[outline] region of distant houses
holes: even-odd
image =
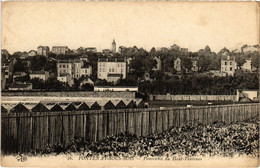
[[[4,48],[1,52],[2,56],[1,82],[7,87],[14,82],[30,80],[37,78],[47,81],[51,75],[51,79],[66,83],[71,86],[76,83],[76,87],[81,87],[86,88],[90,86],[86,84],[94,85],[97,79],[101,79],[96,83],[105,81],[115,83],[124,78],[135,76],[137,82],[158,80],[158,76],[162,74],[179,78],[183,75],[191,75],[197,73],[214,77],[232,76],[247,73],[256,73],[258,68],[254,61],[256,60],[256,53],[260,47],[250,46],[244,46],[239,50],[235,50],[231,52],[225,48],[218,53],[211,52],[208,46],[197,52],[192,53],[186,48],[182,48],[176,45],[171,46],[170,48],[164,47],[157,50],[154,49],[149,52],[143,49],[139,49],[136,47],[127,47],[120,46],[117,53],[116,42],[113,38],[111,47],[97,52],[97,48],[93,47],[80,47],[77,49],[69,49],[68,46],[38,46],[36,50],[25,51],[23,52],[18,51],[11,55]],[[149,64],[147,67],[141,63],[138,56],[144,55],[148,57],[143,62],[149,62],[156,61],[156,66],[152,68]],[[41,68],[31,65],[33,62],[42,61],[47,62]],[[13,69],[18,59],[18,66],[17,71]],[[137,71],[132,67],[136,66],[143,66]],[[135,66],[128,66],[136,60],[138,64],[131,64]],[[33,71],[37,69],[42,71]],[[160,72],[152,72],[154,71],[162,71]],[[135,79],[129,78],[134,81]]]
[[[58,72],[57,78],[59,81],[67,83],[71,86],[74,82],[74,78],[77,79],[84,75],[84,76],[88,76],[92,75],[92,67],[87,58],[85,57],[79,57],[81,58],[70,59],[66,59],[58,60],[57,65],[57,74]]]

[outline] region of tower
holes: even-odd
[[[116,53],[116,43],[114,39],[113,38],[112,47],[112,52],[115,53]]]

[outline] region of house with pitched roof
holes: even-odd
[[[42,55],[47,57],[50,51],[49,47],[47,46],[39,46],[37,49],[37,55]]]

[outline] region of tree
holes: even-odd
[[[48,71],[55,74],[57,73],[57,64],[56,66],[57,62],[57,61],[50,59],[45,63],[44,68],[45,69],[43,70]]]
[[[235,59],[237,63],[238,68],[239,67],[244,66],[242,65],[246,62],[244,56],[239,54],[239,55],[236,56]]]
[[[45,89],[45,84],[43,80],[38,78],[34,78],[32,79],[31,80],[33,89]]]
[[[83,84],[81,87],[81,90],[92,91],[94,91],[94,86],[90,84],[86,83],[87,84]]]
[[[211,53],[211,50],[209,46],[207,45],[204,49],[204,51],[209,53],[210,51]]]
[[[252,67],[259,68],[259,64],[260,64],[259,60],[260,54],[259,52],[254,52],[252,55]]]
[[[19,58],[15,59],[18,61],[14,64],[14,72],[20,72],[18,71],[23,72],[27,72],[27,70],[25,62],[24,62]]]
[[[198,66],[200,67],[199,72],[204,72],[208,70],[209,70],[209,65],[211,64],[211,60],[207,57],[203,55],[201,57],[200,55],[198,62]]]
[[[43,70],[45,65],[47,61],[47,58],[44,56],[33,56],[35,57],[31,57],[31,67],[30,67],[32,71],[39,71]]]
[[[65,90],[70,90],[71,88],[67,83],[61,82],[57,80],[58,79],[54,77],[50,77],[45,83],[45,89],[50,90],[58,90],[56,91]]]
[[[182,64],[184,68],[184,70],[188,69],[186,70],[190,71],[192,67],[192,63],[191,59],[187,58],[183,58],[182,60]]]
[[[20,58],[22,56],[22,52],[18,51],[16,52],[14,52],[12,56],[15,58]]]
[[[95,85],[98,86],[114,86],[114,83],[106,81],[105,79],[98,79],[95,81]]]

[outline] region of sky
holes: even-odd
[[[67,46],[71,49],[76,49],[80,47],[97,47],[98,51],[101,49],[110,48],[113,38],[117,42],[117,47],[122,46],[131,47],[133,46],[142,47],[149,50],[153,47],[169,47],[174,44],[195,52],[209,44],[212,51],[216,52],[225,47],[232,49],[240,48],[244,44],[252,45],[259,44],[259,11],[255,2],[2,2],[1,47],[12,53],[16,51],[25,51],[36,50],[39,45],[46,45],[50,47],[60,45]]]

